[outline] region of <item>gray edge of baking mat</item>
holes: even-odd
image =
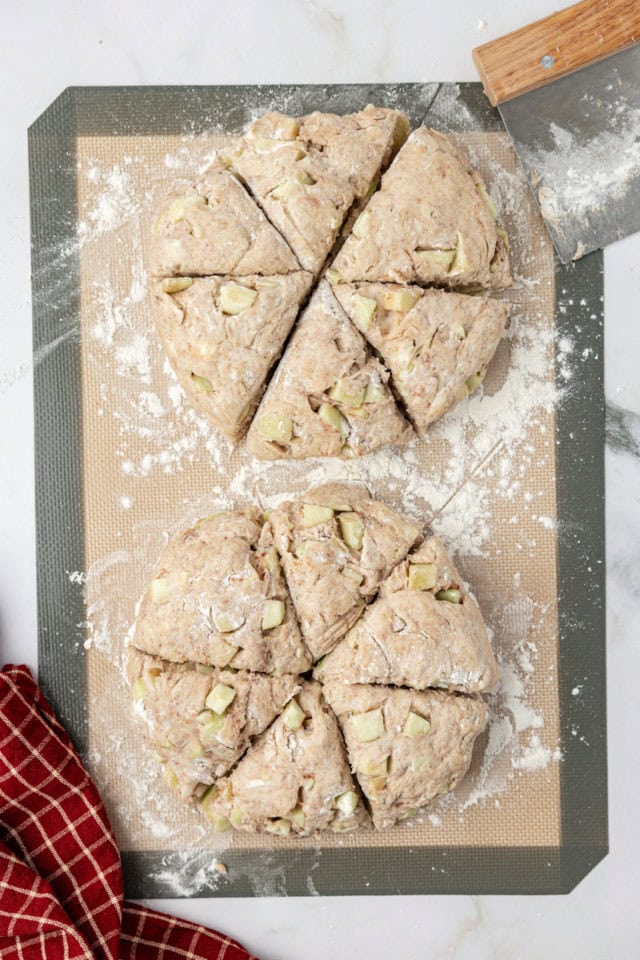
[[[67,571],[84,569],[79,378],[78,258],[74,250],[76,223],[75,136],[197,133],[214,130],[240,131],[248,119],[246,104],[255,112],[278,109],[301,113],[315,109],[348,112],[372,102],[406,109],[414,126],[424,121],[446,131],[502,130],[498,114],[489,107],[479,83],[249,87],[68,88],[29,130],[32,234],[36,448],[36,498],[40,682],[81,752],[86,746],[84,635],[79,625],[86,617],[81,588],[69,582]],[[596,253],[571,266],[556,266],[556,281],[567,312],[558,314],[558,333],[572,336],[577,355],[588,346],[593,351],[581,367],[582,378],[558,409],[556,418],[560,632],[559,685],[564,762],[560,765],[563,841],[559,847],[519,847],[343,848],[318,850],[224,851],[229,874],[215,891],[205,885],[192,895],[251,896],[257,892],[251,876],[260,871],[262,891],[278,895],[309,895],[308,878],[321,895],[440,893],[477,894],[566,893],[607,853],[605,702],[604,697],[604,453],[602,322],[602,255]],[[195,852],[185,865],[185,853],[123,851],[126,894],[132,897],[171,897],[171,886],[156,877],[179,863],[181,869],[214,858],[210,851]],[[570,695],[576,684],[584,684],[581,698]]]
[[[80,625],[86,618],[82,589],[70,582],[69,572],[84,570],[81,440],[79,270],[79,257],[76,240],[76,167],[74,94],[67,89],[29,129],[29,140],[34,396],[38,637],[39,682],[80,752],[86,749],[85,670],[83,651],[84,633]]]
[[[605,489],[604,460],[605,413],[604,388],[604,258],[601,250],[565,266],[556,261],[557,338],[565,336],[572,340],[574,356],[580,358],[556,415],[556,485],[558,532],[559,686],[562,761],[561,768],[562,847],[566,890],[575,885],[608,853],[606,706]],[[578,687],[580,695],[571,694]]]

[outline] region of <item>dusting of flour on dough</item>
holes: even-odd
[[[84,244],[125,224],[136,225],[136,241],[124,279],[114,277],[107,263],[88,293],[92,321],[87,344],[104,411],[118,437],[117,460],[121,482],[112,492],[114,508],[126,524],[139,505],[128,484],[165,475],[174,479],[181,496],[175,503],[174,531],[201,515],[250,501],[267,508],[313,485],[338,480],[362,481],[382,500],[395,497],[401,510],[430,524],[463,564],[491,555],[497,505],[511,509],[511,524],[527,516],[544,533],[554,522],[541,506],[533,475],[541,444],[552,456],[554,437],[544,435],[546,417],[563,398],[549,375],[556,362],[569,391],[572,372],[579,361],[569,338],[557,344],[535,313],[539,280],[527,275],[527,253],[520,250],[515,287],[508,295],[514,305],[505,342],[499,348],[509,353],[509,374],[500,381],[491,381],[435,424],[426,436],[399,451],[388,447],[357,461],[315,460],[285,464],[256,462],[241,450],[231,459],[231,448],[188,403],[156,340],[151,326],[141,236],[142,223],[158,205],[160,178],[190,176],[205,164],[210,152],[205,139],[185,139],[159,158],[159,169],[145,169],[145,188],[140,190],[132,173],[138,158],[103,168],[93,161],[85,172],[95,194],[84,210],[78,243]],[[510,598],[487,617],[500,642],[501,681],[490,698],[490,723],[483,755],[465,783],[430,810],[427,822],[437,830],[452,812],[457,816],[488,800],[497,804],[511,779],[532,774],[561,759],[557,746],[545,739],[544,715],[530,705],[539,654],[535,631],[545,613],[525,595],[516,574]],[[76,571],[68,576],[87,596],[87,645],[97,648],[114,667],[114,677],[122,681],[122,641],[131,625],[124,609],[110,607],[103,598],[125,590],[130,578],[149,573],[159,535],[151,517],[140,531],[136,551],[118,551],[96,563],[86,574]],[[216,853],[197,849],[211,835],[204,820],[194,813],[188,850],[169,854],[156,879],[176,896],[217,889],[225,878],[216,868],[216,854],[228,844],[228,837],[216,838]],[[175,802],[161,780],[156,761],[148,752],[136,755],[137,769],[120,771],[149,835],[169,848],[175,835]],[[526,185],[524,178],[490,162],[479,145],[471,151],[491,169],[491,193],[499,209],[517,226]],[[258,894],[286,892],[276,861],[257,853],[260,866],[250,878]],[[205,459],[212,467],[206,501],[189,499],[189,483],[180,484],[180,475]],[[109,785],[110,758],[95,755],[88,759],[107,795],[119,796],[116,783]],[[108,750],[123,757],[121,731],[112,731]],[[426,474],[419,462],[425,452],[434,467]],[[116,374],[102,383],[106,365]],[[121,690],[126,715],[129,708],[125,689]]]

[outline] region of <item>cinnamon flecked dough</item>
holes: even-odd
[[[258,831],[280,836],[309,836],[324,830],[345,832],[372,824],[380,830],[424,808],[459,782],[468,768],[474,741],[486,724],[487,708],[480,694],[495,685],[498,671],[479,606],[437,537],[423,535],[421,525],[374,499],[361,484],[333,483],[312,489],[264,514],[253,506],[214,514],[168,540],[141,603],[125,662],[136,711],[145,722],[147,740],[163,766],[165,781],[206,814],[214,830]]]

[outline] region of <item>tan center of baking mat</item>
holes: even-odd
[[[512,323],[486,378],[484,392],[463,403],[430,431],[428,439],[403,450],[384,450],[360,461],[263,465],[228,447],[186,403],[155,339],[146,295],[145,250],[152,216],[172,182],[201,168],[221,138],[122,137],[78,139],[78,168],[81,265],[83,462],[88,615],[87,634],[89,761],[123,850],[249,849],[346,846],[557,845],[561,837],[558,765],[554,759],[558,733],[554,408],[554,286],[552,248],[504,135],[496,133],[461,134],[500,203],[511,239],[516,287],[507,295],[514,303]],[[223,506],[255,501],[265,505],[320,481],[343,477],[364,480],[376,496],[423,520],[445,536],[495,633],[495,648],[503,664],[501,687],[492,699],[492,726],[478,743],[471,774],[455,795],[439,803],[422,819],[381,833],[365,832],[307,840],[213,833],[198,811],[182,804],[162,782],[158,765],[144,745],[141,726],[132,714],[119,669],[124,638],[167,531],[177,529]]]

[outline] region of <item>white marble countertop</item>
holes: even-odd
[[[0,541],[0,658],[36,665],[36,626],[32,427],[32,381],[26,128],[67,85],[475,80],[470,48],[553,11],[557,0],[521,0],[517,5],[498,0],[448,0],[447,4],[343,0],[237,0],[233,3],[192,0],[175,5],[159,0],[115,0],[107,5],[64,0],[35,0],[15,7],[5,19],[1,36],[3,144],[0,161],[4,216],[0,247],[3,305],[0,317]],[[610,425],[607,452],[607,508],[609,631],[607,686],[609,694],[610,854],[570,895],[561,897],[414,897],[164,901],[163,909],[215,926],[238,938],[265,960],[314,960],[360,956],[376,960],[393,955],[408,960],[523,960],[570,956],[579,960],[633,960],[640,955],[640,922],[636,896],[640,885],[640,821],[637,815],[640,774],[636,745],[640,740],[640,715],[634,669],[640,666],[635,603],[640,603],[640,389],[637,370],[640,357],[640,238],[640,234],[606,250],[606,386]]]

